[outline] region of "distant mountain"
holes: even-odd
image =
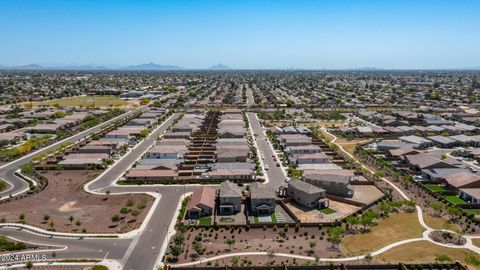
[[[50,69],[54,69],[71,70],[108,70],[109,68],[104,66],[88,65],[72,65],[68,66],[61,66],[49,67]]]
[[[212,66],[207,69],[211,70],[231,70],[231,68],[230,67],[220,63],[217,64]]]
[[[27,64],[29,65],[24,65],[20,66],[12,67],[9,69],[26,70],[39,70],[44,69],[46,68],[42,66],[37,64]]]
[[[121,69],[127,70],[138,71],[142,70],[146,71],[150,70],[154,70],[158,71],[159,70],[163,71],[172,70],[185,70],[182,67],[174,65],[164,65],[152,63],[147,63],[149,64],[143,64],[131,66],[128,66]]]

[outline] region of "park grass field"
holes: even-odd
[[[60,99],[48,101],[38,102],[33,102],[32,106],[54,106],[59,105],[57,106],[76,107],[82,107],[80,106],[87,107],[91,106],[98,107],[106,107],[113,106],[115,107],[128,105],[128,102],[117,97],[113,96],[74,96],[76,97],[71,97]]]
[[[480,247],[480,239],[473,239],[472,242],[475,246]]]
[[[454,231],[460,233],[461,231],[461,227],[457,224],[453,224],[442,218],[433,216],[428,214],[424,214],[424,220],[427,225],[432,228],[437,229],[444,229]]]
[[[443,255],[451,259],[451,263],[458,259],[463,264],[467,265],[469,269],[479,269],[480,265],[475,265],[475,260],[476,254],[466,249],[448,248],[436,245],[426,241],[423,240],[415,242],[401,245],[372,258],[374,262],[383,263],[434,263],[436,259]]]
[[[380,220],[376,226],[372,227],[371,231],[367,233],[361,233],[352,235],[345,237],[341,243],[341,250],[348,256],[353,256],[365,254],[374,251],[392,243],[402,240],[421,237],[423,232],[425,229],[419,224],[416,211],[412,213],[401,212],[392,214],[388,217]]]

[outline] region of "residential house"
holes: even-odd
[[[216,191],[214,188],[206,187],[199,187],[194,190],[191,198],[188,204],[187,209],[187,218],[193,219],[212,215],[215,207],[215,203]]]
[[[354,176],[353,172],[349,170],[339,169],[335,169],[333,170],[307,170],[303,171],[303,179],[307,182],[321,188],[325,189],[327,193],[332,195],[346,197],[352,197],[354,192],[350,184]]]
[[[306,182],[297,179],[293,179],[288,182],[288,186],[286,192],[286,196],[297,203],[308,208],[323,208],[328,207],[328,199],[326,199],[326,190]]]
[[[275,199],[276,197],[275,190],[266,186],[262,185],[258,183],[253,183],[255,184],[250,185],[250,210],[253,214],[260,215],[270,215],[274,213],[276,205]]]
[[[220,185],[219,194],[219,215],[229,215],[237,213],[241,211],[242,196],[242,192],[240,188],[235,184],[229,181],[225,181]]]

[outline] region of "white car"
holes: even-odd
[[[269,168],[269,166],[267,165],[265,165],[265,170],[268,170]]]

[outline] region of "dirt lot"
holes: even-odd
[[[21,222],[21,215],[25,215],[24,221],[28,224],[34,225],[42,228],[65,232],[126,232],[139,227],[154,200],[149,196],[140,194],[128,195],[113,195],[105,196],[86,193],[83,189],[83,185],[95,177],[98,172],[79,170],[67,170],[61,172],[53,171],[41,172],[48,180],[48,186],[39,193],[26,198],[0,204],[0,218],[4,218],[6,222]],[[117,214],[121,220],[113,223],[111,218]],[[130,212],[124,214],[120,213],[120,208],[127,208]]]
[[[191,229],[183,234],[185,240],[180,244],[182,247],[182,252],[178,258],[179,262],[188,262],[200,257],[211,257],[222,254],[228,253],[252,251],[257,251],[277,253],[291,253],[301,255],[312,256],[316,255],[322,257],[336,257],[340,254],[338,249],[332,247],[330,243],[326,240],[327,234],[325,228],[319,229],[318,227],[300,228],[299,232],[295,232],[295,228],[289,228],[283,238],[280,234],[285,229],[280,225],[278,229],[270,228],[251,228],[247,231],[243,229],[232,230],[223,228],[216,230],[212,229]],[[171,258],[173,257],[171,248],[176,240],[176,236],[173,236],[167,256]],[[194,242],[200,243],[200,247],[203,251],[201,255],[194,249]],[[230,247],[227,243],[227,239],[234,239]],[[263,265],[260,262],[252,265]],[[254,260],[255,256],[248,259]],[[230,259],[225,260],[230,262]]]
[[[340,219],[354,212],[360,208],[352,205],[336,201],[329,200],[329,208],[335,211],[335,213],[329,214],[323,214],[320,210],[312,209],[307,209],[299,205],[291,203],[287,203],[286,206],[304,223],[328,222],[332,222],[336,220],[336,219]]]

